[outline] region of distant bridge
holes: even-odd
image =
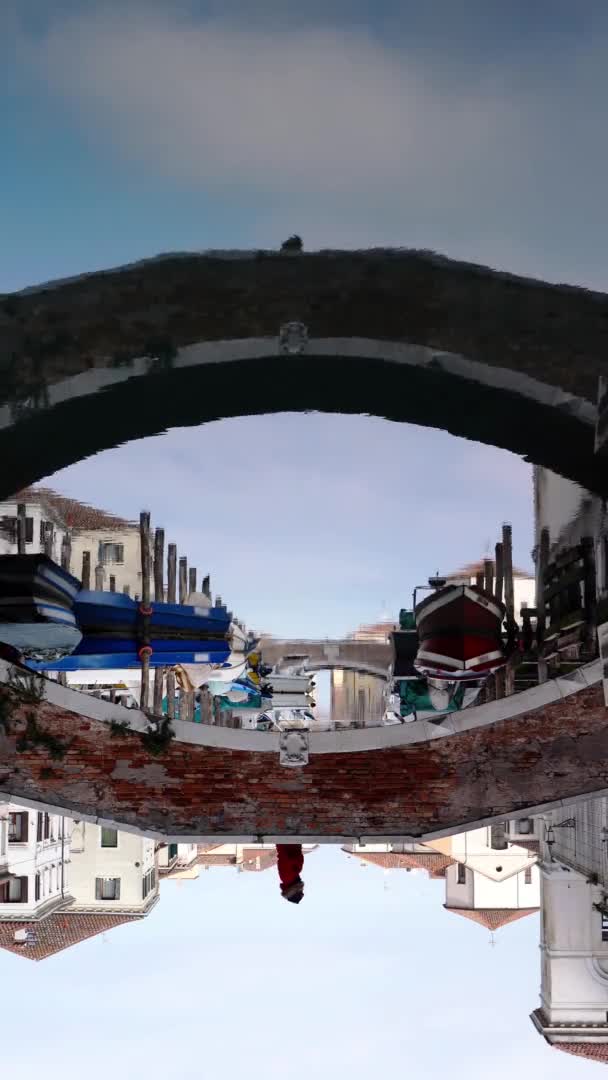
[[[302,664],[308,671],[337,669],[354,670],[382,677],[386,676],[392,657],[392,647],[388,641],[363,641],[351,639],[318,640],[292,639],[281,640],[271,637],[263,637],[260,643],[260,650],[265,662],[282,670],[291,663],[289,657],[302,657]]]

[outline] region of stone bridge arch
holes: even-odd
[[[434,427],[513,451],[603,494],[608,486],[603,465],[593,454],[597,379],[604,366],[608,331],[608,296],[521,278],[418,251],[319,252],[291,257],[265,252],[170,256],[11,294],[0,300],[0,449],[13,468],[4,472],[3,496],[99,450],[171,428],[239,415],[311,410],[367,414]],[[281,328],[292,322],[300,326],[281,338]]]

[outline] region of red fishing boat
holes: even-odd
[[[415,617],[418,639],[418,649],[414,663],[415,670],[431,679],[460,680],[484,678],[504,665],[508,657],[503,640],[502,627],[506,609],[495,597],[473,585],[459,584],[440,588],[416,606]]]

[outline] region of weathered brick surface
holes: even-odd
[[[608,717],[601,687],[591,688],[535,712],[468,733],[409,748],[346,754],[312,755],[309,765],[296,771],[279,766],[278,755],[211,749],[173,743],[160,758],[149,757],[136,734],[113,738],[105,725],[60,711],[47,703],[39,707],[39,724],[63,739],[73,739],[65,760],[53,763],[42,748],[17,754],[15,741],[20,723],[0,743],[0,790],[140,827],[158,829],[171,834],[358,835],[371,834],[421,836],[433,830],[453,828],[490,816],[504,815],[549,801],[608,788]]]
[[[0,454],[14,464],[14,474],[6,474],[4,495],[96,451],[176,425],[196,424],[219,417],[288,410],[367,413],[391,419],[430,425],[520,453],[602,494],[606,486],[605,469],[594,462],[592,428],[558,409],[543,408],[501,391],[492,391],[430,368],[423,370],[352,358],[271,357],[263,361],[263,374],[249,362],[214,364],[203,370],[171,371],[171,351],[193,342],[277,335],[281,324],[292,319],[305,321],[312,337],[363,337],[407,342],[455,352],[488,365],[499,365],[594,401],[608,346],[608,296],[579,289],[550,285],[410,252],[346,252],[285,257],[265,254],[249,259],[224,260],[205,256],[175,257],[89,277],[54,288],[0,299],[0,401],[12,403],[18,421],[0,434]],[[145,388],[135,379],[90,400],[44,409],[47,384],[99,365],[128,365],[129,356],[161,356],[154,375],[147,376]]]
[[[50,290],[9,298],[1,307],[0,327],[4,340],[28,362],[62,374],[73,373],[119,352],[141,354],[151,340],[166,337],[177,346],[197,341],[276,334],[282,321],[302,318],[315,336],[358,336],[414,342],[460,353],[485,363],[510,367],[593,400],[596,394],[598,370],[604,362],[608,340],[608,296],[582,289],[552,285],[420,253],[398,252],[307,254],[294,258],[260,253],[259,258],[226,260],[202,256],[172,258],[88,277]]]

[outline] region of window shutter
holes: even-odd
[[[22,836],[21,838],[23,842],[27,842],[29,834],[29,813],[24,813],[21,815],[22,819]]]
[[[20,902],[27,903],[28,899],[28,876],[20,877],[21,887],[21,891]]]
[[[102,878],[96,878],[95,883],[95,898],[98,900],[102,899]]]
[[[40,898],[40,875],[41,874],[37,873],[35,879],[35,899],[37,902]]]
[[[120,879],[115,879],[115,899],[118,900],[120,899]]]
[[[43,837],[43,814],[40,812],[38,812],[37,817],[37,841],[42,841]]]

